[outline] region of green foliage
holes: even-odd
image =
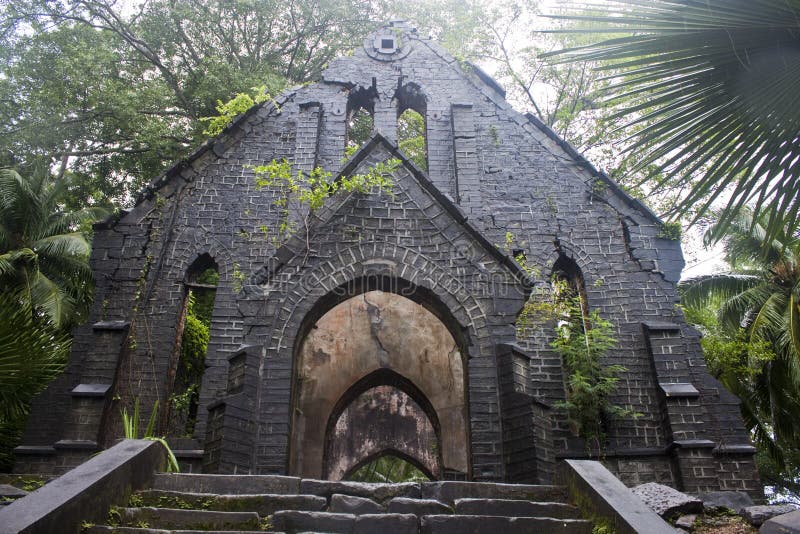
[[[794,473],[798,468],[796,451],[800,449],[800,431],[795,422],[800,409],[800,350],[798,294],[800,290],[800,242],[794,237],[781,232],[776,239],[768,239],[765,216],[756,217],[744,210],[729,225],[714,224],[706,231],[707,243],[722,242],[730,268],[729,272],[699,277],[682,283],[680,287],[687,320],[698,325],[704,334],[703,347],[710,370],[726,387],[740,398],[742,414],[760,451],[769,456],[773,472]]]
[[[612,521],[607,518],[598,518],[594,521],[594,525],[592,529],[592,534],[616,534],[616,530],[613,525]]]
[[[602,357],[616,345],[613,324],[602,318],[595,309],[584,315],[581,298],[577,296],[565,301],[566,317],[570,318],[557,326],[557,337],[550,345],[562,357],[567,375],[566,401],[557,403],[557,407],[565,409],[578,435],[586,440],[588,445],[601,446],[605,439],[605,423],[609,416],[629,417],[637,415],[611,402],[610,397],[616,389],[620,374],[628,370],[620,365],[608,365],[601,362]]]
[[[585,439],[588,446],[601,446],[605,438],[605,426],[610,416],[638,418],[639,414],[614,404],[610,399],[619,381],[619,375],[627,370],[623,365],[606,365],[602,360],[609,350],[616,346],[615,329],[611,322],[602,318],[596,310],[588,310],[580,289],[571,287],[567,280],[552,278],[549,289],[539,286],[523,307],[516,321],[517,333],[522,336],[529,335],[526,331],[537,324],[555,323],[555,338],[550,345],[562,358],[566,375],[566,400],[555,405],[564,410],[577,435]],[[525,272],[534,279],[541,276],[540,269],[530,264],[522,253],[514,258]],[[515,241],[513,234],[506,232],[504,249],[510,254]]]
[[[48,383],[62,372],[66,363],[71,339],[62,331],[56,328],[45,318],[34,313],[29,303],[10,287],[0,291],[0,470],[9,471],[14,462],[13,449],[21,440],[31,400],[45,388]]]
[[[197,408],[199,400],[199,389],[205,369],[205,359],[210,338],[210,325],[216,291],[211,289],[201,290],[193,290],[189,293],[180,350],[180,354],[172,393],[169,398],[171,419],[182,423],[182,434],[192,436],[196,422]],[[219,273],[213,268],[209,268],[198,277],[200,283],[216,283]],[[170,431],[175,432],[175,424]]]
[[[149,417],[147,425],[141,437],[139,431],[140,416],[139,411],[139,400],[137,396],[134,400],[133,412],[130,416],[126,408],[124,406],[121,412],[121,417],[124,434],[125,439],[144,439],[158,442],[164,447],[167,454],[167,468],[168,472],[179,472],[180,470],[178,463],[170,447],[164,438],[155,436],[154,433],[158,411],[159,401],[155,401]],[[111,511],[108,516],[111,517]]]
[[[346,0],[341,2],[283,1],[270,2],[199,0],[159,0],[124,4],[108,1],[64,0],[6,0],[0,8],[0,55],[3,67],[0,82],[0,163],[28,169],[35,165],[56,170],[75,183],[74,206],[129,203],[133,193],[172,162],[182,158],[203,139],[207,124],[200,119],[216,115],[215,106],[262,84],[274,95],[289,81],[300,82],[317,78],[326,64],[343,51],[360,45],[364,35],[386,16],[384,6]]]
[[[224,103],[220,100],[217,101],[216,110],[218,114],[212,117],[204,117],[199,120],[209,123],[202,134],[212,137],[221,133],[227,125],[231,123],[234,118],[242,114],[255,105],[272,99],[265,86],[261,86],[252,88],[253,96],[247,93],[239,93],[231,99]]]
[[[9,421],[26,414],[30,400],[63,370],[69,349],[70,341],[66,334],[57,331],[49,324],[34,316],[30,307],[19,300],[18,296],[9,292],[1,292],[0,297],[0,375],[0,422]]]
[[[347,130],[348,136],[347,143],[345,149],[345,157],[349,159],[362,145],[370,139],[374,128],[374,118],[371,113],[362,108],[358,108],[351,116],[348,121],[348,126]]]
[[[0,264],[0,284],[5,292],[14,292],[17,303],[31,308],[34,314],[58,328],[67,331],[86,317],[92,299],[93,281],[88,261],[90,246],[86,236],[77,229],[82,224],[87,224],[103,213],[99,210],[87,210],[69,213],[62,210],[61,201],[65,192],[64,183],[54,183],[47,175],[23,176],[10,169],[0,169]]]
[[[678,198],[675,213],[693,213],[693,221],[708,213],[714,201],[722,198],[727,207],[718,215],[721,229],[732,223],[746,202],[755,206],[756,216],[763,219],[768,238],[773,239],[787,229],[791,234],[798,228],[800,184],[798,176],[800,109],[795,79],[800,68],[800,57],[793,52],[798,44],[800,5],[796,1],[770,0],[759,2],[756,10],[748,0],[712,0],[697,2],[686,0],[654,0],[646,3],[635,0],[622,0],[611,7],[595,4],[595,12],[569,17],[587,25],[585,32],[611,32],[623,34],[586,46],[576,46],[563,51],[572,61],[601,61],[614,81],[604,89],[609,98],[624,99],[615,116],[625,117],[634,134],[626,150],[644,154],[631,171],[642,171],[654,163],[664,175],[649,174],[660,182],[671,181],[686,192]]]
[[[677,221],[673,222],[667,222],[663,223],[657,234],[657,237],[671,240],[675,241],[679,241],[681,237],[682,233],[682,226],[680,222]]]
[[[193,295],[190,298],[190,303],[188,308],[181,346],[181,353],[180,360],[186,374],[187,381],[194,382],[202,376],[205,366],[205,356],[210,338],[210,333],[209,324],[195,314],[194,309],[194,300]]]
[[[276,246],[286,240],[296,229],[289,219],[289,205],[291,201],[298,210],[308,209],[308,216],[323,207],[326,199],[340,191],[348,193],[367,194],[376,190],[379,194],[385,191],[390,193],[393,187],[392,174],[400,163],[396,158],[375,164],[364,174],[356,174],[341,177],[337,180],[330,181],[331,174],[320,167],[316,167],[307,175],[300,171],[293,172],[291,163],[283,159],[281,161],[273,160],[268,165],[252,167],[254,174],[257,188],[270,188],[278,194],[272,204],[282,210],[283,218],[277,235],[273,237]],[[307,217],[304,221],[308,232]]]
[[[427,170],[426,136],[424,118],[417,112],[412,109],[406,109],[398,118],[398,143],[399,147],[417,167],[425,171]]]
[[[349,476],[348,480],[363,482],[397,483],[401,482],[423,482],[431,480],[425,474],[409,462],[399,457],[390,454],[386,454],[364,465]]]

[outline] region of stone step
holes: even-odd
[[[430,515],[421,517],[420,534],[484,534],[488,533],[517,534],[545,533],[580,534],[591,534],[593,527],[589,521],[578,519],[561,519],[537,517],[512,517],[461,515]]]
[[[121,526],[135,526],[170,530],[177,529],[206,531],[208,530],[237,530],[241,531],[258,530],[265,526],[256,512],[233,512],[147,507],[140,507],[136,508],[119,508],[109,514],[110,518],[117,518]]]
[[[297,494],[322,496],[329,500],[334,493],[368,498],[381,502],[396,497],[433,499],[452,506],[456,499],[468,498],[505,499],[551,502],[565,502],[568,496],[564,486],[507,484],[501,483],[445,481],[417,483],[368,483],[345,481],[331,481],[272,475],[223,475],[158,473],[152,489],[192,493],[206,493],[232,495],[237,494]]]
[[[195,493],[159,490],[144,490],[136,494],[131,500],[131,505],[163,508],[242,512],[255,512],[264,517],[278,511],[287,510],[322,511],[328,506],[325,497],[310,495],[257,494],[222,495],[205,493]]]
[[[439,501],[430,499],[413,499],[401,497],[396,497],[387,502],[386,508],[389,513],[398,513],[413,514],[419,516],[428,515],[453,514],[453,508]]]
[[[531,485],[496,483],[474,482],[442,481],[421,483],[421,498],[432,499],[451,505],[458,499],[472,498],[493,499],[511,499],[542,502],[566,502],[568,498],[566,488],[562,486],[544,485]]]
[[[581,517],[577,508],[568,504],[553,502],[535,502],[523,500],[503,499],[456,499],[455,504],[455,513],[461,515],[477,515],[519,517],[543,517],[559,519],[577,519]]]
[[[337,513],[317,512],[284,511],[275,513],[271,518],[271,528],[291,534],[317,532],[335,534],[373,534],[377,533],[406,534],[419,534],[419,517],[409,514],[366,514],[360,515]]]
[[[208,493],[224,495],[247,494],[299,494],[300,478],[274,475],[224,475],[157,473],[151,489],[193,493]]]
[[[274,531],[250,530],[245,531],[241,530],[181,530],[150,528],[97,525],[82,529],[82,534],[286,534]]]
[[[274,514],[271,519],[271,528],[293,534],[308,532],[322,532],[336,534],[373,534],[377,533],[406,534],[528,534],[536,532],[574,534],[592,534],[592,524],[588,521],[580,519],[541,517],[516,517],[473,515],[428,515],[420,517],[412,514],[369,514],[359,515],[339,513],[286,511]]]
[[[328,499],[335,494],[349,495],[368,498],[381,502],[396,497],[420,498],[421,494],[420,483],[369,483],[346,481],[332,481],[309,479],[301,479],[298,493],[322,496]]]

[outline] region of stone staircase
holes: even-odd
[[[106,525],[84,525],[84,532],[91,534],[146,534],[206,532],[345,533],[368,534],[469,534],[565,533],[591,534],[593,524],[581,518],[577,508],[568,504],[565,487],[555,486],[454,482],[378,484],[313,480],[279,476],[175,474],[158,473],[151,488],[136,493],[131,497],[128,507],[110,509]]]

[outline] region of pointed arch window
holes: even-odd
[[[562,253],[554,264],[551,278],[555,299],[563,311],[563,324],[579,331],[583,331],[587,329],[589,313],[583,274],[576,262]]]
[[[421,170],[428,171],[427,132],[426,118],[427,108],[427,100],[420,87],[413,83],[409,83],[398,90],[395,96],[398,106],[397,134],[399,147]]]
[[[192,436],[195,426],[199,402],[199,394],[205,367],[205,357],[210,337],[210,328],[219,277],[218,265],[207,253],[198,257],[188,269],[184,282],[184,301],[178,325],[177,342],[174,349],[170,377],[169,396],[167,406],[167,435],[174,437]]]
[[[359,87],[351,92],[348,98],[346,124],[345,156],[349,157],[362,146],[365,142],[369,140],[374,129],[374,106],[375,92],[374,88],[366,89]]]

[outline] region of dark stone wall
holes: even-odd
[[[204,464],[209,470],[286,473],[288,469],[295,352],[308,318],[329,309],[330,292],[342,287],[403,285],[461,336],[467,358],[472,479],[548,480],[557,458],[580,456],[562,412],[551,406],[564,398],[564,375],[559,357],[550,348],[552,325],[536,323],[516,336],[513,323],[528,290],[501,250],[508,237],[533,268],[533,283],[545,286],[559,256],[572,258],[583,273],[588,304],[616,326],[619,345],[605,360],[627,367],[613,401],[642,415],[610,422],[607,458],[620,467],[634,457],[641,476],[664,481],[666,464],[675,466],[675,484],[687,488],[738,487],[754,491],[758,483],[736,401],[706,372],[696,333],[686,326],[674,287],[683,264],[679,243],[660,237],[661,221],[593,168],[535,118],[516,113],[486,76],[462,66],[434,43],[398,27],[367,37],[364,48],[332,62],[318,83],[290,89],[274,102],[257,106],[154,183],[130,212],[97,228],[92,260],[97,282],[97,299],[88,325],[78,329],[68,372],[37,399],[21,453],[33,462],[60,441],[62,450],[85,450],[109,444],[120,435],[118,410],[138,397],[145,418],[156,400],[168,401],[170,368],[177,342],[186,270],[200,254],[210,254],[220,271],[194,445],[206,449]],[[342,170],[349,95],[362,89],[375,95],[375,127],[381,133],[344,170],[362,170],[392,154],[398,111],[411,106],[425,116],[429,170],[423,175],[408,162],[395,174],[396,195],[336,196],[312,218],[308,234],[301,232],[282,246],[273,239],[282,217],[276,189],[255,189],[252,167],[285,157],[306,172],[318,164],[335,175]],[[393,53],[374,49],[376,35],[397,39]],[[102,395],[70,394],[81,384],[108,388]],[[697,391],[684,398],[666,392],[687,383]],[[516,344],[516,352],[497,352],[501,343]],[[244,356],[233,369],[228,363],[236,353]],[[303,221],[303,212],[292,212],[292,221]]]

